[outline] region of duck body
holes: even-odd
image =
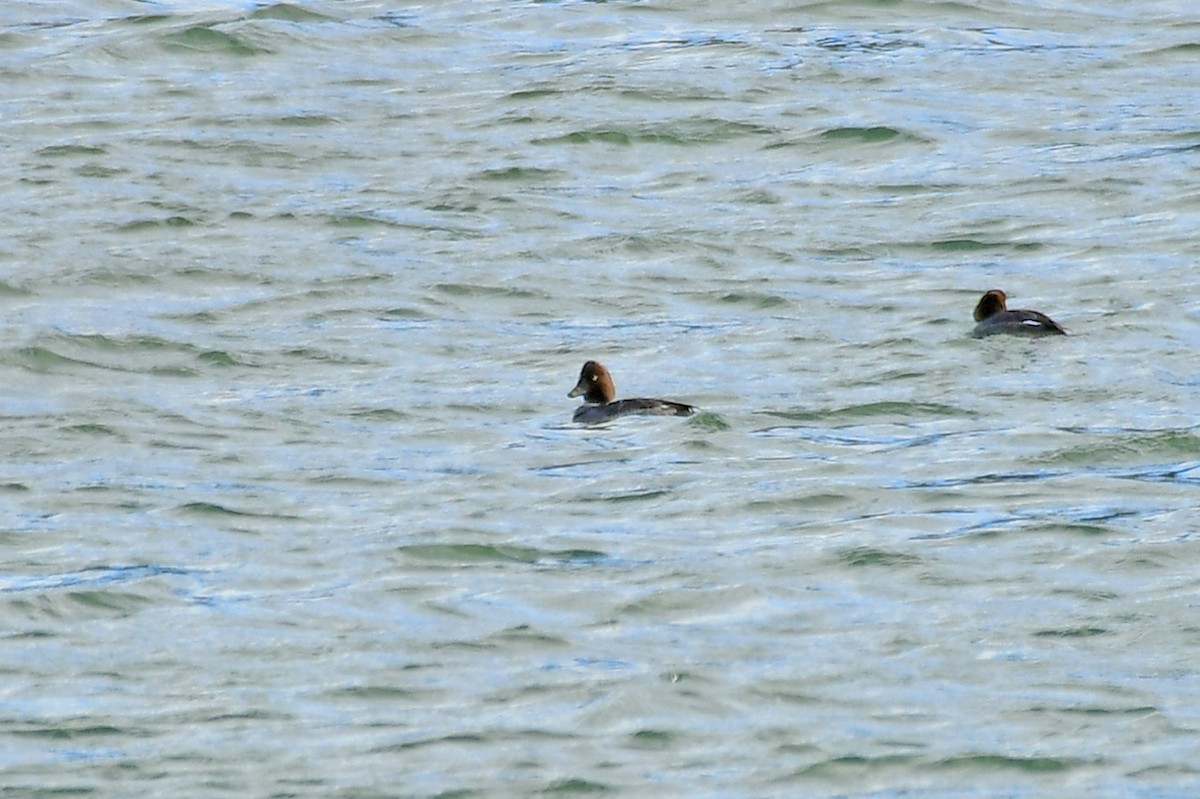
[[[568,397],[584,396],[585,404],[576,409],[573,415],[573,422],[590,424],[602,422],[628,415],[688,416],[696,412],[696,408],[687,404],[655,398],[631,398],[619,400],[615,399],[615,385],[609,372],[602,364],[589,360],[583,365],[577,385],[568,393]]]
[[[1008,309],[1006,303],[1006,294],[1000,290],[988,290],[982,297],[975,308],[973,316],[977,323],[972,334],[978,338],[998,334],[1006,334],[1030,336],[1057,335],[1066,335],[1066,330],[1048,316],[1037,311],[1022,309]]]
[[[695,408],[686,404],[665,400],[650,398],[631,398],[600,404],[585,404],[576,409],[571,420],[577,423],[595,423],[607,421],[625,415],[644,415],[687,416],[695,413]]]

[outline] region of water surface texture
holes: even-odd
[[[0,447],[0,797],[478,797],[517,796],[1174,797],[1200,794],[1200,427],[1200,120],[1200,10],[1191,3],[1015,0],[808,2],[312,2],[268,5],[190,0],[8,1],[0,9],[0,208]],[[660,396],[701,406],[690,419],[634,418],[598,427],[573,426],[568,392],[587,358],[608,364],[622,396]],[[1073,334],[1052,340],[971,339],[973,304],[990,287],[1052,316]]]

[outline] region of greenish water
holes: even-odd
[[[0,357],[3,470],[0,474],[0,796],[932,796],[1188,797],[1200,789],[1195,757],[1200,687],[1195,661],[1200,488],[1198,224],[1200,13],[1178,3],[878,2],[816,3],[231,3],[8,3],[0,12],[0,139],[9,165],[0,181]],[[704,409],[691,419],[631,418],[603,428],[572,426],[568,392],[589,357],[611,367],[621,396],[667,396]],[[990,287],[1063,323],[1073,335],[1058,340],[971,339],[971,308]]]

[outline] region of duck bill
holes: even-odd
[[[578,397],[585,394],[587,390],[585,380],[581,378],[575,387],[566,395],[570,398]]]

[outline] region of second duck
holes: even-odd
[[[1021,309],[1007,309],[1005,291],[994,289],[984,293],[974,310],[973,316],[977,323],[973,331],[975,338],[1004,333],[1030,336],[1053,335],[1065,335],[1066,331],[1057,323],[1044,314],[1036,311]]]

